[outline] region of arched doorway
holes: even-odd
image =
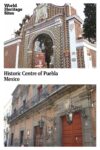
[[[33,51],[34,67],[37,68],[53,68],[54,63],[53,50],[53,41],[52,39],[48,34],[44,33],[39,35],[35,38],[35,39],[33,43]]]

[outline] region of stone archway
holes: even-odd
[[[45,31],[38,32],[31,37],[31,40],[29,44],[29,49],[31,49],[32,53],[32,68],[53,68],[54,66],[54,59],[55,53],[53,52],[55,52],[54,48],[55,42],[55,38],[52,32],[47,30]],[[44,46],[45,47],[43,51],[42,46]],[[35,48],[37,47],[34,47],[37,45],[38,46],[36,50]],[[38,43],[35,45],[36,41]],[[45,45],[42,45],[43,44]]]

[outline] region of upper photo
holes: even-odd
[[[13,12],[22,6],[14,5],[14,3],[10,9],[10,4],[5,11],[5,18],[11,18],[12,12],[16,13],[12,16],[15,17],[17,21],[18,28],[15,32],[12,24],[16,22],[9,23],[14,32],[10,39],[6,40],[4,43],[4,68],[95,68],[96,66],[96,4],[92,3],[81,4],[81,6],[75,5],[68,3],[60,5],[48,3],[37,3],[33,4],[32,14],[24,14],[22,19],[22,12]],[[19,14],[17,19],[16,14]],[[27,5],[27,9],[29,9],[28,7]]]

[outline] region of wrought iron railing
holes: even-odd
[[[65,85],[53,85],[51,91],[49,92],[47,88],[47,85],[44,89],[43,87],[40,93],[35,95],[35,96],[30,99],[23,105],[17,110],[15,111],[17,112],[12,113],[12,115],[8,117],[8,123],[9,123],[13,120],[17,118],[19,116],[23,114],[28,111],[28,110],[32,108],[38,104],[43,101],[48,97],[58,90],[64,86]]]

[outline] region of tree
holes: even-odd
[[[91,43],[95,43],[96,41],[96,4],[92,3],[88,4],[83,4],[85,5],[84,12],[86,18],[85,18],[83,26],[83,36],[88,39]]]

